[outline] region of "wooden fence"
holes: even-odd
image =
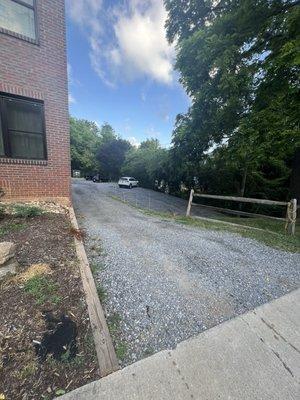
[[[199,206],[235,215],[247,216],[252,217],[258,217],[271,219],[285,221],[285,228],[288,233],[292,235],[295,235],[295,230],[297,214],[297,200],[293,199],[288,202],[277,201],[262,199],[249,198],[239,197],[225,196],[202,194],[197,194],[193,189],[191,190],[187,209],[186,216],[190,216],[192,206]],[[252,203],[257,204],[270,205],[285,206],[287,211],[286,212],[286,218],[280,218],[259,214],[251,213],[219,207],[204,205],[193,202],[194,197],[220,200],[233,201],[243,203]]]

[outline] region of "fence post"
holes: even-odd
[[[297,215],[297,199],[293,199],[288,203],[287,210],[287,219],[286,228],[288,233],[292,235],[295,235],[295,231]]]
[[[192,202],[193,202],[194,191],[192,188],[190,194],[189,198],[187,210],[186,215],[188,218],[190,215]]]

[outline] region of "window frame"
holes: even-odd
[[[23,160],[30,161],[48,161],[47,145],[46,134],[45,109],[44,105],[44,101],[38,99],[34,99],[16,95],[0,92],[0,122],[2,125],[2,133],[3,139],[4,155],[0,155],[0,158],[9,159]],[[8,125],[8,115],[6,103],[8,99],[13,99],[24,102],[28,104],[39,104],[42,108],[42,133],[32,132],[24,132],[24,134],[33,134],[42,136],[43,143],[44,157],[42,158],[18,157],[12,156]]]
[[[0,33],[6,34],[22,40],[27,41],[33,44],[39,44],[39,31],[38,27],[37,8],[37,0],[33,0],[33,6],[21,0],[9,0],[11,1],[27,8],[28,8],[33,11],[34,15],[35,33],[35,39],[31,38],[27,36],[5,28],[1,26],[0,27]]]

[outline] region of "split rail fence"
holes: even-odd
[[[195,193],[195,192],[192,188],[190,195],[187,209],[186,216],[190,217],[192,206],[199,206],[223,212],[230,214],[237,215],[252,217],[258,217],[277,220],[285,221],[285,229],[289,234],[294,235],[295,231],[297,215],[297,199],[293,199],[288,202],[268,200],[266,199],[260,199],[228,196],[212,195]],[[201,198],[222,200],[238,202],[243,203],[248,203],[268,205],[285,206],[286,208],[286,218],[282,218],[274,217],[266,215],[246,212],[219,207],[211,206],[195,203],[193,201],[195,197]]]

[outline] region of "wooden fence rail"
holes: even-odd
[[[195,193],[193,188],[190,193],[187,209],[186,216],[190,216],[192,206],[200,206],[216,210],[217,211],[223,211],[227,213],[252,217],[259,217],[280,220],[286,221],[285,229],[288,233],[293,235],[295,234],[295,230],[297,214],[297,200],[293,199],[288,202],[277,201],[264,199],[249,198],[228,196],[224,196],[203,194]],[[283,206],[287,207],[286,218],[279,218],[268,216],[267,215],[250,213],[236,210],[232,210],[225,208],[204,205],[193,202],[194,197],[203,198],[222,200],[256,204],[273,205]]]

